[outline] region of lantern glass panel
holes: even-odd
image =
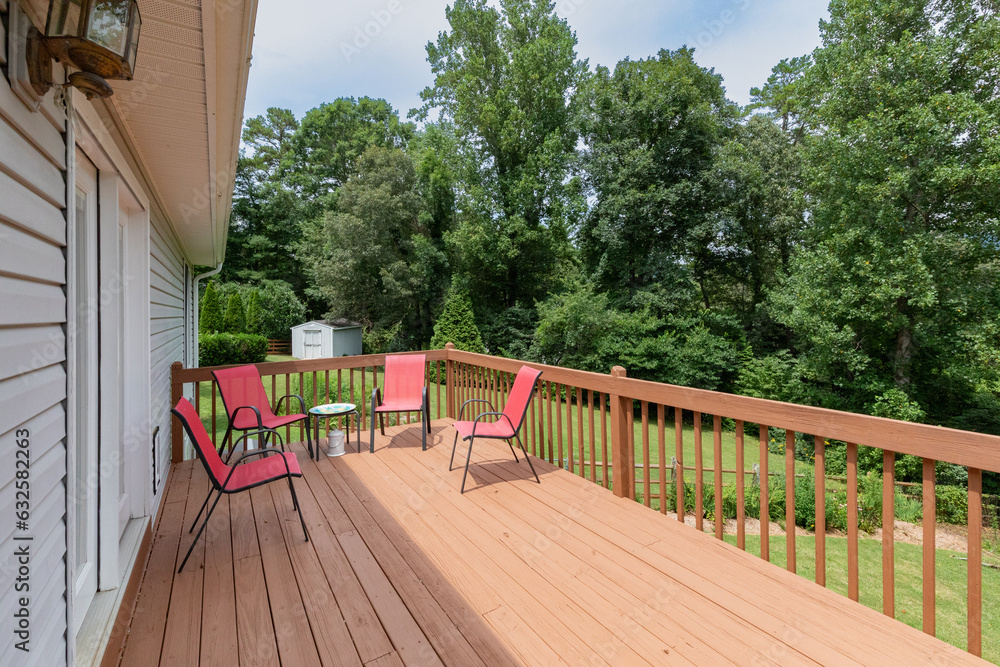
[[[96,0],[91,7],[87,30],[86,39],[104,47],[122,57],[126,56],[128,33],[130,0]]]
[[[128,44],[128,52],[125,57],[129,67],[130,71],[134,73],[136,60],[139,36],[142,21],[137,4],[133,2],[134,5],[132,19],[129,29]]]
[[[78,36],[80,32],[80,26],[83,0],[53,0],[50,6],[46,32],[46,36],[53,37]]]

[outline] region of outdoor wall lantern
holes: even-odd
[[[106,79],[133,79],[141,22],[137,0],[51,0],[45,34],[33,28],[28,40],[27,54],[30,80],[36,92],[42,96],[52,85],[50,60],[54,59],[77,68],[69,77],[68,85],[78,88],[90,99],[94,97],[108,97],[114,92]]]

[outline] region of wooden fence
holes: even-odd
[[[746,470],[746,425],[754,425],[759,439],[759,476],[769,477],[769,427],[785,431],[783,466],[786,479],[796,477],[795,440],[798,432],[814,439],[815,535],[816,583],[826,586],[826,441],[846,442],[848,597],[859,601],[858,448],[861,444],[882,450],[882,553],[883,613],[895,618],[894,513],[896,454],[908,454],[922,458],[923,546],[922,578],[923,631],[935,635],[935,582],[936,530],[935,461],[943,461],[968,468],[968,651],[980,656],[982,647],[982,472],[1000,472],[1000,437],[632,379],[621,366],[601,374],[530,363],[542,372],[521,433],[529,452],[613,491],[618,497],[641,500],[648,507],[655,498],[662,513],[668,512],[667,484],[672,456],[681,469],[695,469],[695,522],[700,530],[704,522],[703,491],[706,484],[714,486],[714,536],[723,540],[723,419],[733,422],[732,444],[736,470]],[[434,409],[430,418],[456,418],[464,400],[484,397],[500,409],[523,362],[458,351],[449,344],[445,350],[428,351],[428,387]],[[362,431],[369,423],[370,378],[377,382],[384,354],[312,360],[257,364],[273,395],[289,394],[288,387],[311,386],[314,402],[324,397],[358,404]],[[200,411],[203,400],[211,401],[211,433],[217,431],[217,399],[214,383],[207,398],[200,383],[211,382],[211,368],[187,369],[173,365],[173,403],[187,391]],[[771,536],[765,528],[760,535],[761,559],[770,560],[770,539],[786,540],[786,568],[795,573],[795,484],[786,484],[784,536]],[[735,474],[737,546],[745,550],[746,476]],[[694,461],[685,461],[682,430],[686,419],[693,424]],[[768,485],[760,484],[759,513],[762,527],[776,517],[769,516]],[[172,429],[174,461],[183,459],[181,429]],[[685,484],[674,484],[675,507],[685,507]],[[667,443],[667,424],[671,424],[675,442]],[[637,442],[634,420],[641,422]],[[704,451],[709,436],[711,452]]]

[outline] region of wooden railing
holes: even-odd
[[[686,506],[685,471],[694,471],[694,522],[701,531],[707,510],[712,510],[715,537],[724,539],[723,475],[731,476],[736,498],[735,545],[745,550],[747,428],[758,443],[760,558],[770,561],[769,521],[783,518],[770,516],[768,490],[769,468],[769,443],[777,429],[784,432],[783,479],[796,479],[795,434],[806,434],[814,440],[813,485],[815,489],[815,581],[826,586],[826,442],[846,442],[846,481],[847,521],[847,588],[850,599],[859,601],[858,454],[861,445],[882,449],[882,612],[895,618],[895,460],[898,453],[922,458],[923,539],[922,556],[922,630],[935,635],[936,599],[936,538],[935,461],[957,464],[968,469],[967,649],[978,656],[982,649],[982,471],[1000,472],[1000,437],[632,379],[618,366],[608,375],[531,363],[543,371],[520,434],[529,453],[613,491],[619,497],[636,500],[663,513]],[[486,398],[501,410],[516,374],[525,362],[458,351],[449,344],[445,350],[427,352],[431,418],[456,418],[460,405],[469,398]],[[257,365],[273,395],[293,393],[285,388],[312,387],[315,402],[322,397],[356,403],[362,412],[360,429],[367,428],[372,378],[377,382],[384,354]],[[192,384],[196,406],[206,399],[212,407],[211,432],[216,432],[220,407],[213,384],[206,398],[201,383],[212,381],[211,369],[184,369],[175,363],[173,378],[174,403]],[[796,572],[795,483],[785,484],[784,531],[787,570]],[[694,461],[685,461],[685,423],[693,430]],[[175,462],[184,455],[179,429],[173,429]],[[711,484],[713,508],[702,507],[706,486]],[[733,469],[723,469],[723,452],[732,453]],[[707,429],[711,431],[712,448],[706,453]],[[671,429],[674,443],[668,443],[667,429]],[[683,511],[675,513],[680,522],[686,517]]]

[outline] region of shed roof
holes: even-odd
[[[351,321],[345,318],[342,318],[334,320],[315,320],[291,327],[292,329],[296,329],[307,326],[319,326],[336,330],[345,329],[359,328],[363,325],[359,323]]]

